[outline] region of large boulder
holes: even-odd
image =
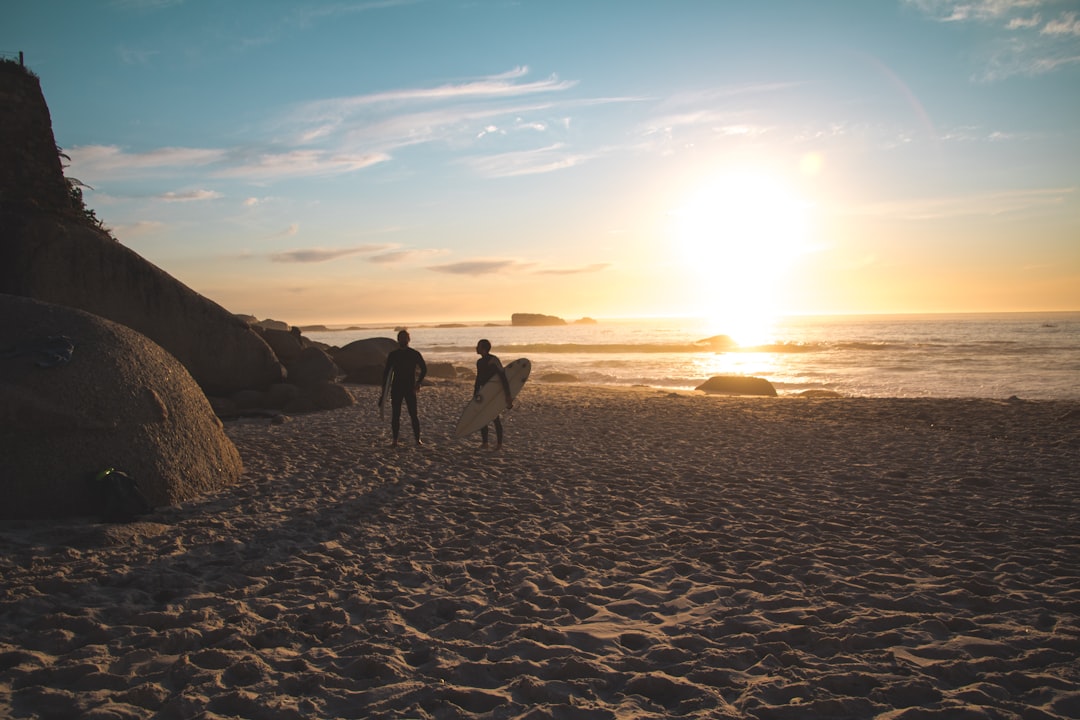
[[[40,213],[15,212],[0,206],[0,292],[81,309],[127,326],[150,338],[177,358],[207,394],[223,394],[248,387],[265,387],[284,378],[284,368],[267,345],[253,330],[219,305],[203,297],[101,231]]]
[[[334,361],[343,372],[349,375],[363,372],[372,367],[377,367],[380,373],[385,365],[388,354],[399,347],[397,341],[391,338],[379,337],[374,337],[354,341],[339,349],[330,351]]]
[[[745,376],[714,376],[694,389],[711,394],[740,395],[778,396],[774,386],[767,380],[762,378]]]
[[[196,382],[174,357],[145,337],[124,326],[79,310],[8,295],[0,295],[0,452],[4,503],[0,504],[0,518],[56,517],[92,514],[96,497],[87,479],[105,468],[116,467],[135,479],[152,505],[164,505],[192,499],[237,481],[243,471],[240,457]]]
[[[309,347],[304,349],[292,360],[287,364],[288,378],[289,382],[304,388],[335,381],[340,371],[334,361],[326,352],[316,347]]]
[[[120,244],[99,225],[81,205],[81,193],[66,193],[69,186],[62,173],[47,107],[36,76],[0,62],[0,179],[0,292],[80,309],[128,326],[151,339],[177,358],[207,394],[224,394],[248,387],[265,387],[284,378],[284,368],[267,345],[247,324]]]
[[[307,345],[299,331],[295,332],[272,329],[265,329],[255,324],[252,329],[266,342],[280,362],[288,368],[289,364],[296,359]]]

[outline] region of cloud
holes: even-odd
[[[990,216],[1018,213],[1045,207],[1062,206],[1078,195],[1078,188],[1065,187],[1010,191],[967,196],[915,199],[902,202],[873,204],[853,209],[851,214],[886,217],[907,220],[931,220],[957,217]]]
[[[205,167],[222,161],[226,156],[225,151],[213,149],[168,147],[144,152],[129,153],[116,146],[88,145],[70,148],[64,151],[71,161],[70,167],[75,174],[101,179],[121,177],[161,170],[175,171],[176,169]]]
[[[159,51],[153,50],[141,50],[125,47],[118,47],[117,51],[123,64],[130,65],[147,65],[152,58],[159,54]]]
[[[1059,19],[1049,22],[1042,28],[1041,33],[1045,35],[1062,35],[1080,37],[1080,21],[1076,12],[1066,12]]]
[[[537,274],[550,275],[572,275],[593,273],[602,271],[611,266],[611,263],[596,263],[590,265],[574,268],[549,269],[537,271]]]
[[[313,101],[301,105],[279,120],[274,142],[229,148],[191,148],[169,147],[135,153],[116,146],[92,145],[68,150],[74,175],[95,182],[197,171],[208,177],[244,180],[255,183],[352,173],[391,161],[396,149],[440,142],[455,148],[466,147],[489,135],[541,134],[570,127],[565,108],[638,101],[627,97],[560,99],[561,94],[576,86],[576,81],[564,81],[553,75],[539,80],[528,80],[529,68],[522,65],[504,73],[426,87],[398,89],[362,95]],[[493,177],[541,173],[571,167],[589,158],[585,154],[562,151],[554,144],[545,148],[495,156],[475,165],[481,173]],[[551,113],[558,101],[563,109],[557,114]]]
[[[151,151],[131,153],[114,146],[81,146],[64,151],[70,159],[71,175],[92,178],[96,181],[143,176],[157,172],[170,173],[186,169],[207,169],[212,177],[259,181],[284,178],[342,174],[362,169],[389,160],[389,155],[378,152],[359,154],[312,149],[308,150],[288,150],[280,152],[254,152],[249,149],[226,150],[199,148],[163,148]]]
[[[217,170],[213,175],[225,178],[278,179],[286,177],[301,177],[340,174],[362,169],[389,160],[389,156],[383,153],[373,153],[364,155],[335,154],[319,150],[295,150],[285,152],[260,154],[239,164]]]
[[[1080,36],[1080,15],[1074,11],[1063,12],[1044,22],[1045,11],[1051,10],[1055,0],[906,0],[907,4],[937,21],[951,23],[978,23],[992,31],[996,28],[1000,34],[988,36],[987,44],[990,49],[984,61],[985,66],[974,78],[981,81],[997,81],[1016,76],[1034,76],[1047,74],[1064,67],[1080,64],[1080,56],[1074,40]]]
[[[209,190],[193,190],[182,192],[168,192],[158,195],[157,199],[163,200],[169,202],[179,202],[200,201],[217,199],[222,197],[221,193]]]
[[[164,228],[165,224],[159,221],[138,221],[133,223],[115,226],[113,230],[117,237],[131,237],[154,233]]]
[[[1020,11],[1024,11],[1044,5],[1046,0],[906,0],[907,4],[915,7],[922,12],[944,22],[987,21],[999,19]]]
[[[315,117],[333,118],[343,116],[359,108],[381,105],[400,105],[406,103],[426,103],[450,100],[517,97],[525,95],[558,91],[568,89],[577,84],[573,81],[561,81],[554,75],[545,80],[522,83],[513,82],[529,74],[527,66],[519,66],[505,73],[483,77],[470,81],[446,84],[425,88],[408,88],[327,100],[315,101],[304,106],[303,110]]]
[[[378,264],[396,264],[446,253],[446,250],[432,249],[403,249],[375,255],[369,259],[370,262]]]
[[[387,245],[364,245],[350,248],[308,248],[292,250],[269,255],[269,259],[273,262],[282,263],[320,263],[355,255],[373,253],[384,251],[392,247]]]
[[[131,9],[134,10],[154,10],[182,4],[186,0],[112,0],[111,5],[116,8],[123,10]]]
[[[525,81],[530,69],[522,65],[504,73],[428,87],[396,89],[376,93],[319,100],[303,104],[282,121],[298,146],[319,145],[338,148],[340,152],[378,152],[388,155],[399,148],[442,142],[455,146],[467,145],[494,134],[505,136],[513,132],[546,132],[554,124],[564,126],[567,121],[533,116],[549,112],[564,92],[576,86],[576,81],[564,81],[553,75],[545,79]],[[598,99],[591,102],[613,102],[625,99]]]
[[[491,178],[541,174],[570,168],[592,159],[593,155],[566,152],[564,144],[560,143],[537,149],[504,153],[485,157],[473,157],[463,161],[480,175]]]
[[[448,274],[478,276],[484,275],[499,274],[509,271],[520,269],[526,265],[514,260],[474,260],[427,267],[433,271]]]

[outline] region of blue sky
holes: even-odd
[[[72,160],[66,174],[90,185],[85,198],[121,242],[229,310],[298,324],[506,319],[515,311],[580,316],[707,315],[721,330],[775,313],[939,312],[1080,309],[1080,2],[1048,0],[701,1],[407,0],[285,2],[274,0],[40,0],[5,4],[0,13],[0,52],[23,54],[41,81],[58,143]]]

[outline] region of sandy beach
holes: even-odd
[[[375,388],[351,386],[357,406],[304,416],[231,421],[225,425],[246,464],[242,482],[202,501],[160,509],[137,524],[109,526],[84,521],[0,524],[4,586],[0,604],[0,716],[16,718],[673,718],[1080,718],[1080,403],[1011,400],[736,398],[530,383],[507,418],[507,445],[498,453],[449,435],[472,385],[446,381],[420,391],[426,447],[389,447],[389,419],[379,419]]]

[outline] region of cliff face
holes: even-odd
[[[51,117],[41,89],[39,79],[14,62],[0,62],[0,138],[4,138],[0,145],[0,203],[18,203],[66,214],[72,211],[70,196],[52,130]]]
[[[74,203],[60,163],[47,106],[37,78],[16,64],[0,62],[0,292],[80,309],[124,325],[145,335],[178,359],[208,395],[226,395],[242,389],[261,388],[282,380],[286,371],[262,338],[228,311],[184,285],[91,224]]]

